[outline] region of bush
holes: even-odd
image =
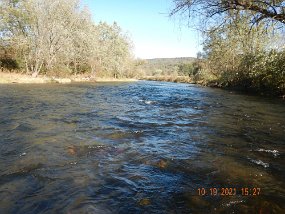
[[[251,90],[257,92],[272,94],[285,94],[285,52],[269,51],[271,52],[262,52],[255,55],[245,55],[241,57],[241,61],[236,72],[230,73],[225,73],[222,77],[222,82],[227,82],[229,86],[241,87],[247,90]]]
[[[9,71],[19,69],[20,67],[20,66],[16,59],[10,58],[0,58],[0,66],[1,68],[9,70]]]

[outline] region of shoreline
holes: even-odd
[[[171,82],[178,83],[182,83],[197,84],[197,82],[194,82],[190,77],[186,76],[147,76],[139,79],[142,79],[140,80],[155,81]]]
[[[228,86],[226,87],[219,84],[218,81],[207,82],[203,80],[195,81],[189,77],[185,76],[179,76],[175,77],[167,76],[149,76],[147,77],[142,78],[139,80],[156,81],[168,82],[179,83],[184,83],[198,85],[203,87],[214,88],[244,93],[246,94],[259,96],[268,97],[273,97],[285,100],[285,94],[276,93],[265,91],[259,91],[253,88],[246,88],[235,86]]]
[[[93,83],[116,82],[136,82],[141,80],[152,81],[158,81],[178,83],[184,83],[200,85],[200,86],[212,88],[217,88],[227,90],[237,91],[245,93],[250,94],[269,97],[269,96],[278,97],[285,100],[285,94],[273,94],[260,91],[255,91],[251,89],[246,89],[238,87],[223,87],[215,83],[207,83],[203,81],[193,81],[190,77],[184,76],[170,77],[172,76],[149,76],[137,79],[133,78],[122,78],[118,79],[114,78],[102,77],[93,78],[89,76],[83,75],[75,75],[68,78],[51,77],[40,75],[37,77],[33,77],[30,75],[18,73],[10,73],[0,72],[0,85],[3,84],[48,84],[55,83],[59,84],[82,83]]]
[[[67,78],[55,77],[51,77],[40,75],[36,77],[32,77],[31,75],[16,73],[10,73],[0,72],[0,84],[44,84],[53,83],[66,84],[78,82],[92,82],[96,83],[97,82],[133,82],[138,81],[138,79],[130,78],[122,78],[118,79],[112,78],[103,78],[105,77],[92,78],[85,75],[75,75]]]

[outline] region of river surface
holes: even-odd
[[[111,213],[282,213],[285,208],[285,100],[245,95],[234,92],[185,84],[141,81],[133,83],[105,83],[24,85],[18,84],[0,85],[0,213],[63,213],[67,214],[80,213],[106,214]]]

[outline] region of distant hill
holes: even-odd
[[[160,58],[148,59],[144,59],[150,64],[177,64],[190,63],[194,62],[196,58],[192,57],[181,57],[177,58]]]
[[[177,58],[162,58],[146,59],[142,60],[143,62],[138,66],[138,70],[148,76],[159,75],[171,75],[178,72],[178,69],[179,65],[186,64],[192,64],[195,60],[197,58],[191,57],[181,57]]]

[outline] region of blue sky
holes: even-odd
[[[199,49],[199,44],[201,41],[198,34],[195,30],[192,30],[186,26],[187,20],[181,22],[181,20],[168,17],[168,13],[173,6],[171,0],[82,0],[83,4],[88,6],[95,22],[105,21],[111,25],[115,20],[123,30],[128,33],[134,45],[134,54],[136,57],[145,59],[152,58],[182,57],[195,56]]]

